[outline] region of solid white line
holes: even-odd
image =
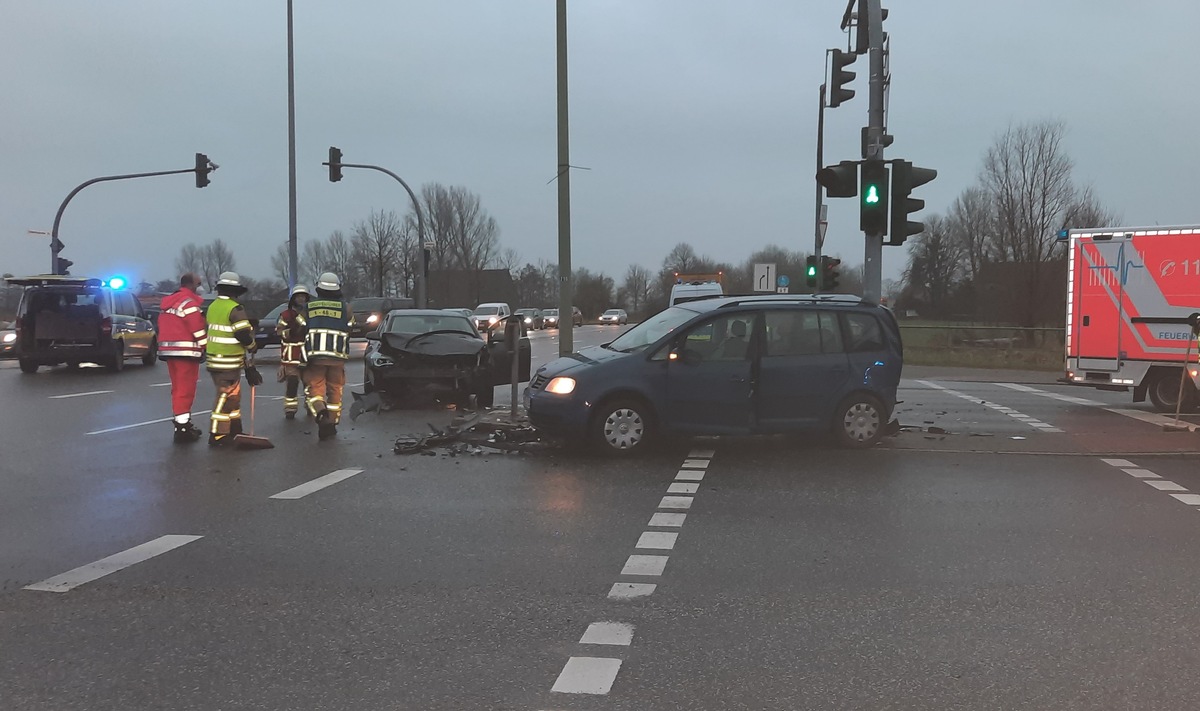
[[[96,435],[131,429],[144,426],[172,421],[173,417],[166,417],[153,420],[137,423],[109,428],[85,433],[85,435]],[[203,410],[205,411],[192,412],[191,416],[210,414],[212,410]]]
[[[590,644],[628,646],[631,644],[634,628],[632,624],[617,622],[595,622],[590,624],[579,642],[581,644]]]
[[[361,473],[364,469],[358,468],[338,470],[279,493],[270,496],[271,499],[286,499],[291,500],[298,499]]]
[[[635,548],[642,549],[672,550],[676,542],[678,536],[678,532],[662,532],[648,531],[642,533]]]
[[[165,383],[150,384],[149,387],[167,387],[173,384],[169,382],[167,382]]]
[[[647,525],[654,527],[681,527],[685,520],[687,514],[679,513],[660,513],[654,513]]]
[[[689,494],[693,494],[697,493],[699,485],[698,483],[673,483],[669,485],[667,493]]]
[[[697,449],[690,452],[688,456],[689,458],[710,459],[715,456],[715,450],[703,450]]]
[[[648,555],[635,555],[629,557],[620,575],[636,575],[657,576],[662,575],[670,556]]]
[[[1169,494],[1174,498],[1188,505],[1200,505],[1200,494],[1185,493],[1187,494]]]
[[[100,391],[93,391],[53,396],[49,396],[48,399],[65,399],[88,396],[113,393],[113,390],[102,390]]]
[[[685,469],[706,469],[710,463],[709,460],[703,459],[686,459],[681,466]]]
[[[564,693],[601,695],[608,694],[620,668],[622,660],[609,658],[583,657],[570,657],[552,688],[552,692]]]
[[[26,590],[54,592],[66,592],[83,584],[90,582],[199,539],[203,536],[183,535],[165,535],[155,539],[81,567],[25,587]]]
[[[1136,467],[1133,463],[1127,460],[1123,459],[1102,458],[1101,461],[1115,467]]]
[[[627,600],[651,595],[656,589],[656,584],[638,583],[615,583],[610,590],[607,597],[611,600]]]
[[[705,471],[701,470],[679,470],[675,479],[683,481],[701,481],[705,475]]]
[[[1187,492],[1187,489],[1181,485],[1172,481],[1159,479],[1157,480],[1143,479],[1144,483],[1151,486],[1156,489],[1163,491],[1168,491]]]
[[[1121,470],[1134,477],[1142,479],[1156,479],[1160,476],[1149,470],[1138,468],[1125,468]]]
[[[690,509],[694,497],[682,496],[664,496],[661,501],[658,508],[663,509]]]

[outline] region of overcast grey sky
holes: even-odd
[[[48,268],[48,242],[25,231],[50,228],[58,204],[74,185],[96,175],[187,168],[198,150],[220,165],[209,187],[197,191],[190,175],[105,184],[86,189],[68,208],[61,231],[74,272],[154,280],[170,277],[180,245],[222,237],[234,246],[240,272],[268,277],[270,255],[287,237],[286,46],[284,0],[0,0],[0,271],[43,272]],[[572,163],[593,169],[572,174],[575,264],[620,277],[630,260],[656,267],[673,244],[684,240],[716,258],[738,261],[768,242],[811,251],[816,97],[827,48],[846,44],[838,26],[845,0],[571,0],[570,9]],[[430,181],[462,185],[479,194],[501,226],[501,240],[528,261],[556,259],[555,120],[555,4],[553,0],[295,0],[300,239],[321,238],[379,208],[407,209],[401,188],[380,174],[348,170],[342,183],[330,184],[321,163],[330,144],[343,148],[346,161],[387,165],[415,186]],[[1200,223],[1196,199],[1200,144],[1196,139],[1199,2],[1104,0],[891,0],[886,28],[892,37],[890,131],[897,139],[888,153],[940,171],[937,180],[919,191],[931,211],[940,211],[976,177],[984,149],[1009,123],[1051,118],[1065,121],[1077,175],[1130,224]],[[827,163],[858,157],[860,128],[866,120],[866,61],[858,60],[857,98],[828,113]],[[856,264],[863,258],[853,200],[832,200],[829,250]],[[904,263],[903,249],[885,249],[885,276],[897,276]]]

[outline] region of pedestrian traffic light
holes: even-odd
[[[338,148],[330,146],[329,151],[329,159],[326,164],[329,168],[329,178],[330,182],[339,182],[342,178],[342,152]]]
[[[856,61],[858,55],[842,50],[835,49],[830,50],[832,66],[828,96],[828,106],[834,109],[855,96],[855,91],[845,87],[855,79],[857,73],[844,69]]]
[[[55,269],[54,273],[57,275],[69,275],[69,268],[73,265],[73,261],[60,257],[55,256]]]
[[[910,162],[899,159],[892,161],[893,195],[890,230],[888,244],[895,246],[903,245],[908,236],[923,233],[924,223],[909,220],[910,215],[923,209],[925,205],[924,200],[910,197],[912,190],[933,180],[937,174],[936,170],[916,167]]]
[[[829,166],[819,170],[816,177],[819,184],[826,188],[826,194],[830,197],[855,197],[858,193],[858,161],[842,161],[834,166]]]
[[[201,188],[206,187],[210,182],[208,175],[214,168],[206,155],[201,153],[195,153],[196,188]]]
[[[860,210],[860,230],[869,235],[883,235],[887,233],[888,219],[888,169],[882,160],[867,160],[862,163]]]
[[[817,257],[814,255],[809,255],[806,259],[806,264],[805,273],[807,286],[815,289],[818,285],[818,276]]]
[[[835,291],[839,285],[839,267],[841,259],[823,256],[821,258],[821,290],[826,292]]]

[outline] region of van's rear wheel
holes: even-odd
[[[1157,410],[1161,412],[1174,413],[1178,406],[1181,376],[1180,371],[1176,370],[1161,370],[1149,385],[1147,394]],[[1193,384],[1184,378],[1182,411],[1187,412],[1193,410],[1197,402],[1197,393]]]
[[[156,339],[152,339],[149,350],[143,357],[141,360],[143,365],[148,366],[154,366],[158,357],[158,344]]]
[[[113,345],[113,353],[106,364],[106,368],[113,372],[119,372],[123,370],[125,364],[123,342],[117,340]]]
[[[20,358],[19,363],[20,370],[24,373],[32,374],[38,372],[39,365],[37,362],[30,359]]]
[[[877,444],[885,433],[886,412],[881,402],[873,396],[865,393],[850,395],[836,410],[832,426],[834,437],[841,446],[853,448],[866,448]]]

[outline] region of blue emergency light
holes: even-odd
[[[112,289],[119,290],[124,288],[127,283],[125,278],[119,276],[115,276],[110,278],[108,284]]]

